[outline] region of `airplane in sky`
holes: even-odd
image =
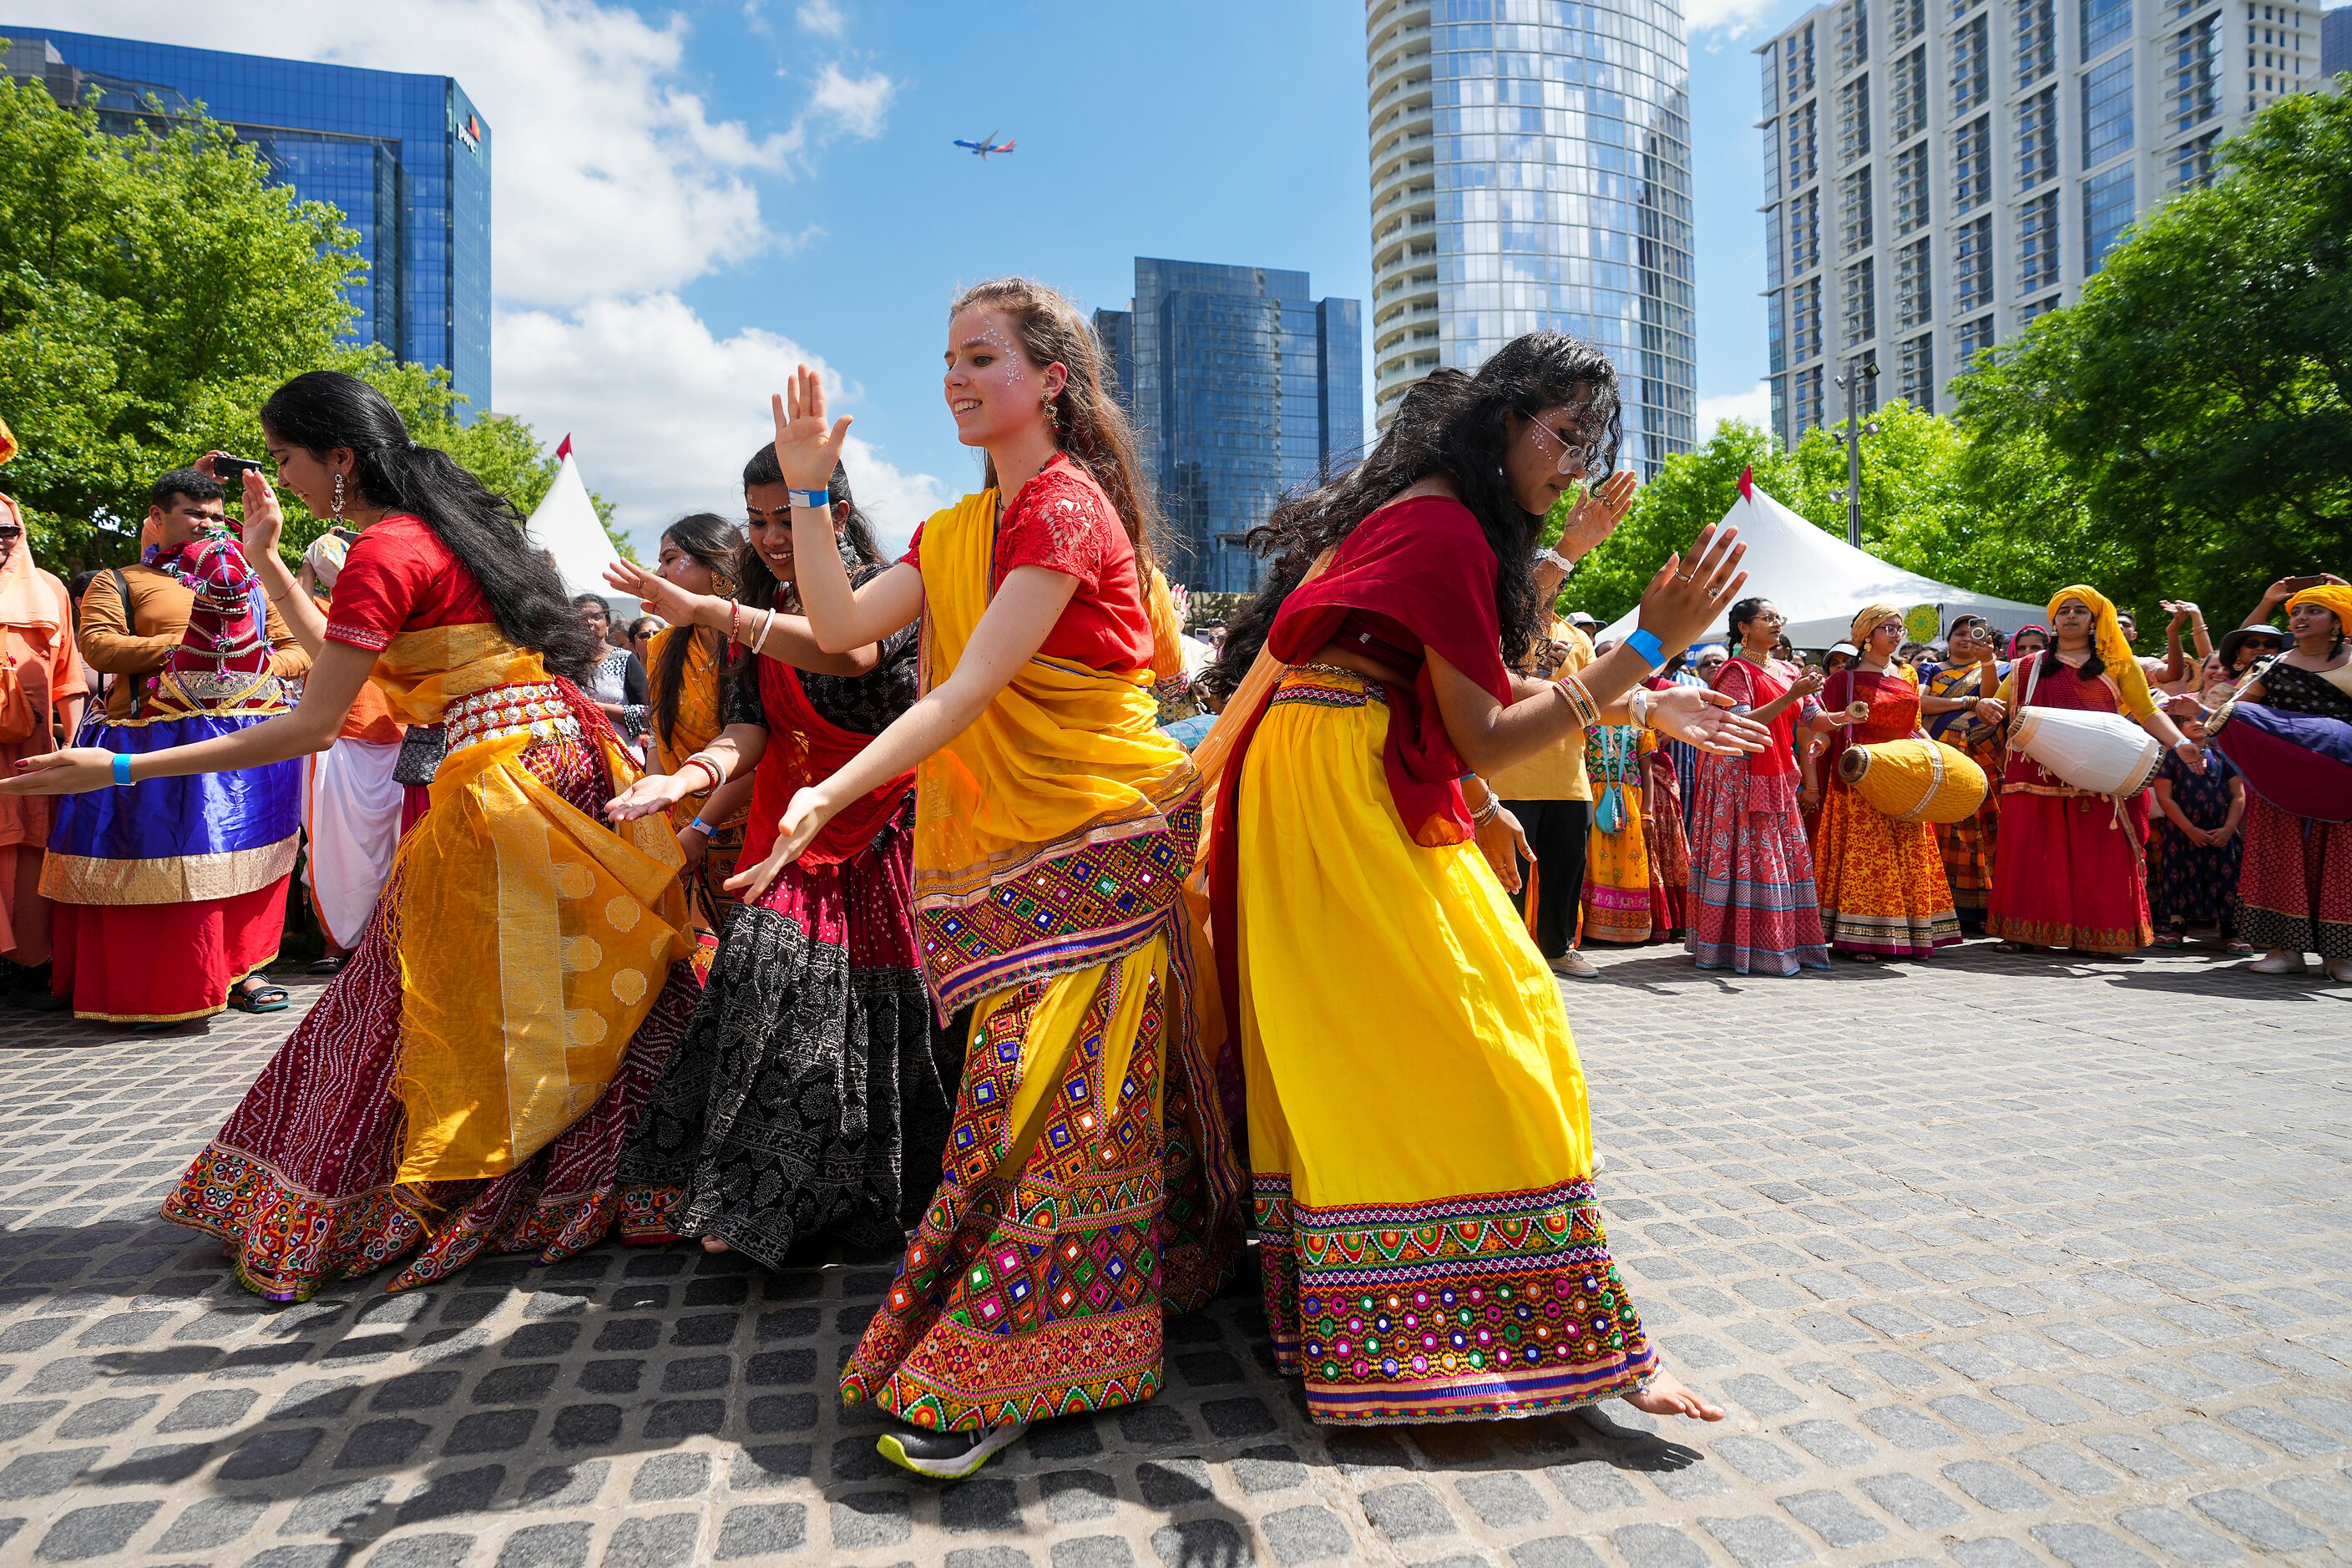
[[[968,151],[984,161],[992,153],[1012,153],[1015,149],[1015,142],[1009,140],[1000,144],[995,143],[996,132],[992,130],[986,137],[977,141],[956,139],[952,144]]]

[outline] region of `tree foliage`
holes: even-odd
[[[2148,605],[2157,595],[2195,597],[2219,609],[2253,599],[2261,584],[2290,573],[2352,569],[2352,75],[2331,90],[2281,99],[2218,150],[2223,173],[2212,185],[2179,194],[2142,219],[2086,284],[2077,305],[2046,313],[1958,383],[1958,421],[1968,438],[1963,481],[1989,498],[2037,485],[2054,517],[2028,505],[2002,509],[1993,522],[2000,551],[2028,557],[2057,549],[2120,601]]]
[[[60,109],[39,85],[0,79],[0,409],[23,447],[1,477],[24,510],[41,563],[61,574],[129,558],[154,477],[215,448],[259,456],[258,405],[279,384],[308,368],[338,368],[364,376],[392,398],[419,441],[446,448],[527,511],[543,494],[555,468],[525,423],[488,412],[467,424],[445,372],[396,363],[383,348],[337,342],[353,317],[344,289],[362,266],[338,210],[272,184],[262,158],[225,126],[202,117],[175,117],[134,135],[108,135],[89,108]],[[319,531],[289,496],[290,553]]]

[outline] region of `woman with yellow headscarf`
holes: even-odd
[[[2318,954],[2330,979],[2352,984],[2352,825],[2295,816],[2251,791],[2242,828],[2244,845],[2240,883],[2239,935],[2265,952],[2251,967],[2263,973],[2303,973],[2306,952]],[[2238,700],[2288,711],[2352,721],[2352,586],[2336,580],[2296,591],[2285,600],[2291,647],[2240,692]]]
[[[1932,955],[1934,949],[1961,941],[1952,894],[1933,828],[1924,822],[1898,820],[1877,810],[1836,773],[1844,747],[1922,737],[1919,682],[1916,671],[1895,658],[1906,636],[1901,611],[1889,605],[1872,605],[1855,614],[1850,637],[1859,653],[1856,663],[1829,678],[1823,702],[1832,719],[1861,710],[1832,731],[1817,775],[1827,781],[1813,847],[1818,905],[1831,951],[1864,962]]]
[[[2149,817],[2144,795],[2123,803],[2081,791],[2013,746],[2001,781],[2000,827],[1987,927],[2007,952],[2049,948],[2107,954],[2130,952],[2153,942],[2144,857]],[[1996,697],[1979,703],[1979,716],[1998,722],[2020,705],[2127,715],[2201,770],[2201,754],[2160,711],[2144,669],[2125,638],[2113,603],[2093,587],[2078,584],[2060,589],[2047,605],[2053,644],[2042,653],[2016,661]]]

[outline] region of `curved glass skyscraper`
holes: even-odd
[[[1406,387],[1440,363],[1473,370],[1511,336],[1539,328],[1567,331],[1601,346],[1617,364],[1625,395],[1626,460],[1646,474],[1696,440],[1696,381],[1686,45],[1677,0],[1367,0],[1367,35],[1374,291],[1367,314],[1378,421],[1383,426]]]

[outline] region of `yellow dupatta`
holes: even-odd
[[[1185,751],[1157,727],[1151,668],[1107,672],[1042,653],[1031,658],[966,731],[919,766],[914,847],[917,928],[941,1015],[1013,984],[1097,963],[1147,942],[1167,921],[1199,836],[1198,776]],[[925,595],[923,668],[926,690],[950,677],[989,604],[1000,496],[992,489],[969,496],[925,521],[920,561]]]
[[[500,1176],[529,1160],[595,1104],[676,963],[688,954],[679,854],[668,825],[659,816],[611,826],[582,812],[533,774],[521,760],[533,737],[519,730],[461,747],[445,759],[432,786],[432,807],[401,842],[391,880],[399,889],[393,937],[401,969],[402,1014],[394,1090],[406,1110],[405,1143],[396,1180],[403,1184]],[[401,633],[382,654],[372,678],[403,721],[436,723],[452,705],[495,689],[543,685],[549,679],[540,656],[509,644],[495,626],[472,624]],[[608,742],[604,753],[616,786],[635,779],[635,767]]]

